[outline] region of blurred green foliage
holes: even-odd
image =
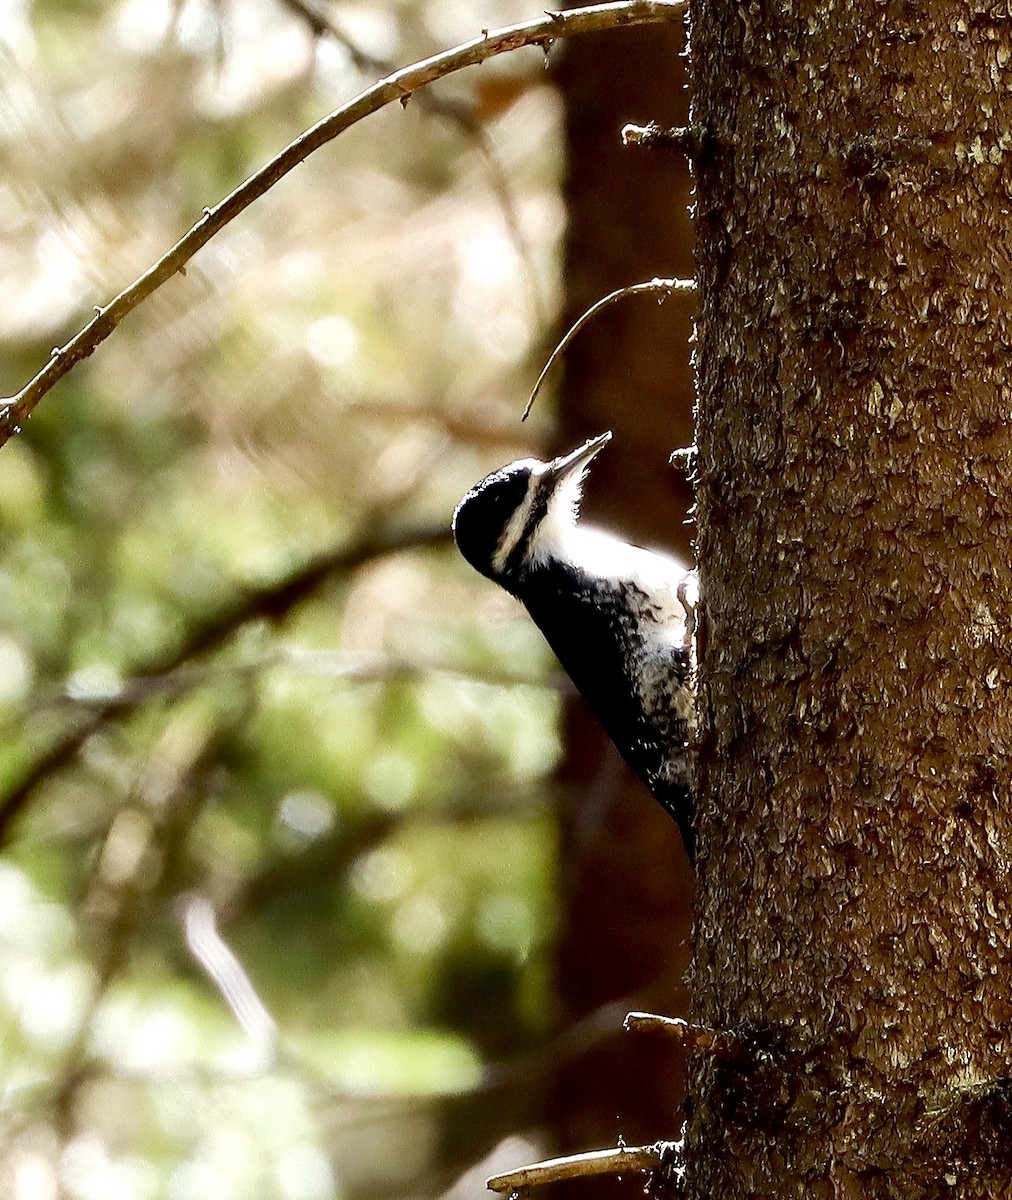
[[[539,433],[516,422],[552,295],[559,224],[556,104],[536,52],[453,82],[443,94],[478,119],[510,188],[509,208],[476,140],[420,102],[382,114],[314,157],[218,237],[44,400],[23,434],[0,451],[0,1017],[3,1150],[0,1193],[15,1200],[276,1197],[288,1200],[437,1192],[452,1174],[443,1101],[488,1087],[488,1067],[539,1045],[552,1025],[546,948],[552,925],[554,833],[546,785],[557,756],[556,689],[541,641],[517,608],[457,561],[445,538],[454,501],[482,472],[528,449]],[[0,388],[15,392],[88,316],[157,258],[200,214],[307,125],[370,81],[358,52],[403,63],[528,11],[504,4],[320,5],[315,11],[357,43],[356,54],[284,0],[4,0],[0,5],[0,340]],[[180,918],[196,896],[213,904],[220,936],[242,964],[261,1035],[187,950]]]

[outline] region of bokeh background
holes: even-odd
[[[642,542],[687,550],[689,493],[666,457],[691,438],[690,302],[638,299],[610,311],[578,340],[527,424],[518,415],[559,328],[614,286],[691,271],[686,166],[676,155],[621,147],[625,121],[684,121],[681,31],[670,26],[584,40],[500,58],[368,120],[307,161],[216,238],[43,401],[25,431],[0,451],[0,1188],[11,1200],[202,1200],[481,1195],[483,1176],[552,1151],[676,1135],[680,1073],[670,1048],[620,1033],[627,1006],[680,1012],[691,889],[675,830],[600,737],[521,609],[459,562],[448,541],[451,508],[473,480],[509,459],[616,430],[593,474],[585,509]],[[91,313],[156,260],[201,214],[303,129],[386,71],[539,9],[514,3],[313,3],[296,0],[0,0],[0,391],[15,392]]]

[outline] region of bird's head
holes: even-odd
[[[546,462],[528,458],[509,464],[478,482],[462,499],[453,516],[453,534],[460,553],[479,572],[512,591],[532,566],[549,558],[578,518],[582,482],[592,458],[612,439],[608,431],[565,455]]]

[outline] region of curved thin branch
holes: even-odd
[[[551,354],[535,384],[521,418],[522,421],[526,421],[542,386],[552,366],[584,325],[605,308],[628,296],[643,293],[661,293],[663,299],[677,291],[694,291],[696,287],[695,281],[691,279],[684,279],[655,277],[651,280],[617,289],[596,302],[580,316],[563,337]]]
[[[311,154],[357,122],[395,101],[406,104],[413,92],[445,76],[495,56],[530,44],[548,48],[555,39],[614,28],[675,19],[683,14],[686,0],[622,0],[559,12],[550,12],[537,19],[494,31],[486,30],[474,39],[390,74],[312,126],[213,208],[207,208],[194,226],[158,261],[106,306],[97,309],[95,317],[62,347],[56,348],[47,364],[17,395],[0,400],[0,446],[16,434],[44,395],[79,361],[91,355],[131,310],[185,265],[195,253],[226,225]]]

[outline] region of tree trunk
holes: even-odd
[[[703,133],[698,175],[699,558],[706,603],[701,693],[708,736],[700,758],[700,902],[693,984],[697,1017],[736,1036],[722,1054],[697,1059],[692,1073],[688,1196],[953,1197],[1009,1195],[1012,1128],[1007,1100],[1012,1048],[1012,915],[1010,911],[1012,674],[1005,632],[1012,625],[1009,246],[1012,242],[1012,30],[1006,9],[972,10],[951,0],[818,6],[695,0],[693,31],[694,121]]]

